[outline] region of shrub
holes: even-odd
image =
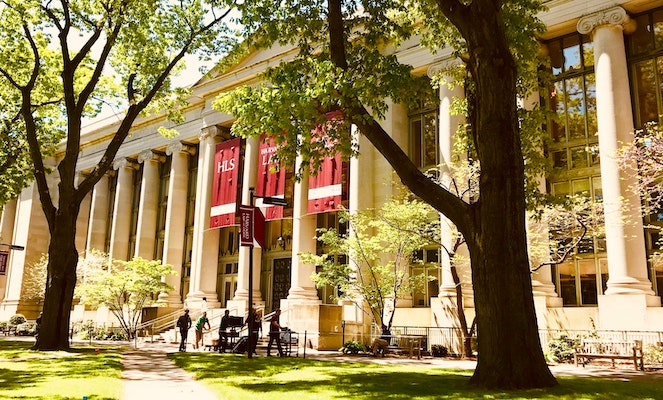
[[[25,317],[21,314],[16,314],[11,317],[10,317],[9,321],[10,325],[18,326],[19,325],[26,322],[27,321]]]
[[[644,348],[643,355],[643,362],[646,364],[663,364],[663,345],[649,345]]]
[[[17,335],[24,336],[33,336],[35,335],[37,331],[37,327],[36,323],[32,322],[24,322],[24,323],[17,325],[16,332]]]
[[[549,341],[548,346],[547,356],[551,361],[561,363],[569,363],[573,362],[574,358],[575,347],[580,344],[580,338],[571,338],[567,335],[562,335]]]
[[[366,347],[361,343],[357,341],[347,341],[344,345],[340,350],[345,354],[357,354],[360,352],[364,352],[366,351]]]
[[[433,357],[447,357],[449,353],[447,347],[440,345],[436,344],[431,346],[431,352]]]

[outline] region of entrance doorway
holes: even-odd
[[[272,292],[272,308],[275,309],[280,307],[280,300],[286,298],[287,298],[291,283],[291,266],[292,262],[291,258],[284,258],[280,259],[274,259],[273,269]]]

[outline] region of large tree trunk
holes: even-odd
[[[473,210],[474,223],[466,240],[470,250],[478,332],[478,364],[470,383],[481,387],[507,389],[549,387],[557,384],[545,361],[538,334],[527,251],[525,220],[524,167],[517,116],[516,93],[517,68],[509,47],[499,3],[487,2],[474,2],[469,6],[472,17],[471,21],[465,20],[460,23],[460,28],[468,43],[469,55],[468,69],[476,86],[476,97],[470,96],[470,120],[472,124],[474,141],[481,164],[480,198]]]
[[[75,245],[75,224],[78,213],[78,207],[62,207],[56,215],[54,227],[51,233],[47,271],[47,279],[42,320],[39,334],[34,349],[39,350],[69,350],[69,337],[70,317],[76,280],[76,268],[78,260],[78,255]]]

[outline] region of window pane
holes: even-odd
[[[582,35],[583,46],[583,61],[585,67],[592,67],[594,64],[594,46],[590,35]]]
[[[597,292],[596,267],[595,261],[593,260],[582,260],[578,262],[580,273],[582,304],[586,305],[597,304],[598,302]]]
[[[636,29],[634,33],[626,36],[629,40],[631,54],[639,54],[648,52],[651,48],[652,42],[651,27],[649,24],[649,15],[642,15],[635,18]]]
[[[647,60],[634,65],[634,69],[636,113],[637,122],[641,128],[647,122],[658,120],[658,105],[656,91],[656,72],[654,60]],[[660,66],[661,62],[659,57],[658,63]]]
[[[576,273],[574,264],[571,261],[557,266],[559,272],[560,284],[560,291],[559,295],[563,298],[563,305],[578,305],[576,291]]]
[[[579,69],[581,66],[580,47],[579,40],[579,36],[573,35],[568,37],[564,38],[563,43],[564,67],[564,71],[567,72],[574,69]]]
[[[568,167],[568,158],[566,149],[563,150],[552,152],[553,162],[553,166],[556,168],[560,168],[566,170]]]
[[[564,196],[570,194],[570,190],[569,183],[567,182],[561,182],[557,183],[552,184],[552,191],[555,196]]]
[[[580,180],[575,180],[572,182],[573,192],[574,195],[581,195],[589,198],[591,193],[590,189],[589,180],[590,179],[578,179]]]
[[[571,169],[585,168],[589,166],[588,161],[588,156],[585,146],[571,148]]]
[[[563,58],[563,52],[561,46],[561,41],[558,40],[548,43],[548,49],[549,55],[551,62],[552,71],[553,75],[557,75],[562,72]]]
[[[412,131],[412,157],[413,161],[418,167],[422,167],[422,150],[421,146],[422,142],[422,123],[420,119],[412,121],[411,127]]]
[[[663,47],[663,10],[660,10],[653,13],[653,18],[654,34],[655,46],[657,50]]]
[[[566,111],[564,91],[564,81],[559,81],[554,84],[550,91],[549,96],[550,105],[551,109],[555,111],[556,115],[550,123],[551,135],[552,139],[556,142],[566,142]]]
[[[596,97],[596,93],[595,74],[591,73],[585,75],[585,90],[587,129],[587,135],[591,141],[598,141],[598,124],[597,120]]]
[[[423,139],[424,143],[425,158],[423,167],[437,165],[437,133],[436,114],[432,113],[424,115]]]
[[[582,138],[585,138],[585,112],[586,108],[585,99],[583,77],[578,77],[576,78],[568,79],[566,82],[567,118],[568,116],[568,131],[570,140]]]
[[[601,178],[599,177],[593,177],[592,180],[594,199],[597,201],[601,201],[603,197],[602,192],[602,187]]]

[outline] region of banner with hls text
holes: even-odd
[[[283,218],[283,206],[262,205],[262,197],[280,198],[284,200],[285,196],[286,173],[285,168],[281,168],[280,162],[275,159],[277,148],[273,138],[269,138],[263,133],[260,138],[258,169],[256,187],[256,193],[257,197],[256,206],[263,208],[265,220],[269,221]]]
[[[241,139],[237,138],[217,144],[215,157],[212,198],[210,217],[210,228],[216,228],[234,225],[237,208],[237,198],[239,175]]]

